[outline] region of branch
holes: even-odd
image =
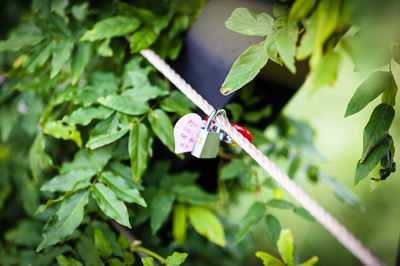
[[[111,223],[114,228],[121,234],[128,238],[130,246],[134,245],[137,246],[141,245],[142,242],[135,237],[127,228],[121,225],[114,220],[111,220]],[[141,258],[144,257],[149,257],[149,255],[144,252],[140,251],[141,250],[136,250],[136,252]]]

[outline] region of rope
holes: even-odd
[[[370,251],[330,214],[314,200],[285,173],[278,167],[258,149],[238,132],[234,127],[232,127],[226,117],[222,116],[217,116],[215,120],[222,129],[246,152],[284,189],[299,203],[327,230],[345,247],[364,264],[370,266],[374,266],[385,265],[376,257]],[[205,113],[208,115],[215,109],[173,70],[170,66],[151,50],[141,50],[142,55],[157,69],[191,100]]]

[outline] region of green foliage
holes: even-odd
[[[263,217],[265,213],[265,205],[259,202],[255,202],[248,210],[247,212],[240,221],[238,231],[235,237],[234,243],[236,244],[240,242],[245,236],[248,232],[250,228],[250,226],[259,222]]]
[[[182,264],[186,259],[188,255],[189,254],[185,253],[174,252],[174,253],[166,258],[166,265],[171,266],[177,266]]]
[[[306,17],[312,10],[317,2],[317,0],[308,0],[310,1],[304,0],[298,0],[296,1],[295,1],[289,13],[289,20],[293,21],[297,21]]]
[[[265,13],[258,14],[246,8],[236,8],[232,14],[225,23],[225,26],[229,29],[245,35],[252,36],[265,36],[270,33],[273,29],[274,25],[274,21],[272,17]]]
[[[318,262],[318,258],[314,256],[307,261],[301,264],[295,263],[294,258],[294,252],[293,237],[289,229],[283,229],[280,233],[277,243],[278,250],[280,254],[283,261],[280,260],[267,253],[260,251],[256,252],[256,256],[260,258],[263,261],[264,265],[276,266],[281,265],[293,265],[310,266],[314,265]]]
[[[278,241],[280,232],[281,230],[281,226],[278,220],[272,215],[267,215],[265,219],[266,228],[267,234],[271,242],[276,246]]]
[[[7,169],[0,185],[1,198],[0,207],[10,213],[15,208],[22,208],[15,215],[21,215],[20,222],[14,224],[4,219],[5,240],[0,243],[1,255],[13,248],[9,256],[1,256],[0,264],[12,264],[15,258],[23,264],[46,265],[57,263],[61,265],[132,265],[136,257],[128,250],[131,243],[117,242],[118,230],[109,227],[110,221],[129,227],[144,218],[157,221],[145,224],[150,228],[160,227],[167,219],[175,201],[183,202],[185,206],[215,203],[216,196],[205,192],[191,182],[181,182],[178,187],[168,175],[160,176],[169,179],[170,207],[158,214],[156,194],[151,194],[157,184],[147,183],[149,189],[143,193],[144,187],[140,178],[146,173],[153,153],[153,138],[158,136],[172,151],[174,143],[171,137],[172,121],[178,117],[174,114],[188,113],[193,106],[176,93],[170,93],[170,88],[140,56],[130,54],[153,45],[158,52],[178,55],[182,32],[187,30],[204,3],[200,1],[196,8],[185,9],[169,8],[169,16],[161,17],[150,7],[138,7],[120,2],[90,4],[86,2],[75,4],[69,1],[34,1],[28,19],[21,22],[21,26],[12,31],[7,40],[0,42],[0,51],[6,53],[7,61],[1,59],[2,69],[6,69],[6,80],[2,79],[0,133],[2,141],[0,145],[0,169]],[[172,255],[163,260],[169,265],[181,265],[188,254],[171,251]],[[176,38],[179,46],[171,47],[160,45],[162,35],[167,37],[163,42]],[[11,205],[5,202],[14,190],[20,197],[20,202]],[[133,33],[141,43],[131,42],[130,51],[126,43],[125,35]],[[29,249],[30,258],[17,258]],[[16,149],[20,150],[13,158],[9,152]],[[14,174],[20,178],[11,181]],[[158,107],[170,112],[169,116]],[[20,253],[17,246],[24,246]],[[43,238],[39,233],[43,227]],[[182,246],[186,239],[181,237]],[[179,6],[178,1],[172,6]]]
[[[139,181],[141,177],[147,166],[148,153],[148,144],[150,139],[149,134],[147,127],[143,124],[138,124],[134,123],[131,130],[129,138],[129,153],[131,162],[131,166],[132,174],[134,181]]]
[[[295,57],[296,46],[297,36],[297,27],[296,23],[292,22],[287,22],[283,27],[276,32],[275,37],[275,43],[277,50],[281,57],[282,61],[291,72],[294,73],[296,72],[295,65],[294,66],[295,61],[294,57]]]
[[[193,206],[188,208],[188,217],[195,230],[200,234],[204,236],[212,242],[216,244],[221,246],[225,246],[226,244],[225,236],[224,231],[222,225],[218,219],[209,209],[203,207]]]
[[[43,231],[43,239],[36,250],[39,251],[47,247],[55,244],[62,240],[69,235],[79,226],[83,219],[84,212],[84,208],[88,202],[89,193],[83,190],[78,192],[64,200],[57,212],[50,219],[46,225]]]
[[[173,226],[172,231],[174,239],[178,244],[182,246],[185,242],[186,238],[186,231],[187,221],[186,206],[182,204],[178,204],[174,207],[173,220],[172,219]]]
[[[174,149],[173,122],[196,107],[181,93],[177,91],[138,54],[141,49],[151,48],[164,58],[173,59],[177,57],[182,46],[182,35],[190,26],[206,2],[201,0],[187,2],[182,0],[125,2],[111,1],[86,2],[35,0],[18,27],[12,30],[6,40],[0,41],[0,64],[4,74],[0,75],[0,208],[3,237],[0,243],[0,264],[65,265],[130,265],[134,264],[155,265],[155,259],[165,265],[204,264],[218,257],[218,263],[230,265],[240,260],[244,263],[252,252],[250,243],[252,226],[262,221],[272,243],[278,246],[285,260],[292,260],[293,241],[287,233],[278,241],[281,227],[275,210],[287,210],[311,222],[313,218],[306,210],[291,202],[272,179],[244,153],[240,153],[232,161],[230,156],[221,156],[216,190],[204,189],[204,177],[193,171],[183,171],[178,157],[171,156]],[[265,13],[257,14],[247,9],[236,9],[225,25],[229,28],[249,36],[265,36],[265,41],[249,48],[241,55],[230,72],[221,90],[225,93],[233,92],[250,82],[269,60],[286,65],[293,73],[302,46],[304,58],[311,56],[317,61],[312,75],[315,87],[333,84],[341,56],[330,43],[333,34],[338,32],[338,23],[332,14],[333,22],[325,23],[331,33],[325,35],[315,26],[329,7],[336,11],[337,4],[330,1],[304,3],[298,0],[293,6],[299,11],[288,12],[287,8],[274,8],[275,19]],[[273,159],[283,163],[294,179],[303,178],[310,182],[325,182],[342,201],[356,208],[362,207],[356,196],[331,177],[319,171],[317,164],[323,157],[314,146],[315,133],[307,123],[280,116],[264,133],[262,128],[253,128],[254,143]],[[389,115],[380,121],[388,123],[373,126],[381,129],[379,135],[369,134],[367,138],[379,145],[366,157],[364,166],[380,165],[382,181],[394,169],[392,140],[387,136]],[[271,116],[271,106],[262,105],[262,109],[248,112],[248,106],[231,103],[232,118],[244,125],[257,123]],[[248,193],[256,198],[237,224],[227,220],[225,209],[236,200],[237,193]],[[391,67],[392,83],[382,92],[385,106],[393,105],[399,77],[398,64],[393,60]],[[257,102],[257,95],[248,92],[239,96]],[[173,165],[162,159],[162,153],[174,158]],[[264,260],[284,263],[260,253]],[[320,62],[313,50],[320,49]],[[308,265],[315,263],[313,258]]]
[[[382,71],[372,73],[369,78],[360,85],[355,92],[348,105],[345,116],[349,116],[358,112],[364,108],[369,102],[373,100],[385,91],[389,87],[393,80],[391,73]]]
[[[154,111],[149,113],[147,118],[155,134],[168,148],[171,152],[174,152],[175,147],[174,146],[175,144],[173,136],[173,127],[169,117],[168,116],[165,112],[160,109],[155,109]]]
[[[82,41],[91,41],[91,42],[114,37],[121,36],[128,34],[134,31],[138,28],[140,24],[140,20],[134,17],[118,16],[113,16],[100,21],[95,24],[91,30],[86,31],[80,39]]]
[[[221,88],[221,93],[226,95],[238,90],[252,80],[269,59],[280,65],[284,64],[292,73],[296,72],[296,60],[302,60],[309,59],[310,71],[305,83],[311,92],[326,86],[333,86],[337,78],[340,63],[346,55],[343,50],[351,57],[355,66],[355,71],[361,72],[374,71],[356,90],[347,107],[345,118],[360,111],[382,93],[382,102],[394,107],[399,81],[399,66],[398,62],[399,44],[397,33],[398,17],[390,10],[398,8],[398,3],[389,0],[384,7],[385,12],[374,12],[377,7],[371,3],[364,5],[363,1],[343,1],[327,0],[313,1],[297,0],[292,5],[284,3],[274,5],[273,11],[275,19],[264,13],[256,13],[245,8],[236,8],[226,23],[227,28],[242,34],[252,36],[266,36],[264,43],[264,51],[256,50],[257,45],[251,47],[238,57],[232,67]],[[364,147],[362,158],[357,168],[356,179],[355,183],[364,178],[383,158],[370,160],[367,167],[361,165],[368,156],[370,149],[366,152]],[[385,178],[396,168],[386,168]],[[391,114],[388,113],[386,119],[390,120]],[[384,66],[390,70],[378,69]],[[371,51],[375,51],[372,55],[366,56]]]

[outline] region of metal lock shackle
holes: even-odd
[[[223,109],[214,109],[212,113],[210,114],[206,124],[205,129],[209,132],[210,132],[209,130],[213,122],[213,121],[217,115],[218,116],[221,112],[226,118],[226,111]],[[220,132],[220,128],[218,126],[218,128]]]

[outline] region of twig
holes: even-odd
[[[141,243],[141,241],[137,240],[135,236],[126,228],[118,223],[114,220],[111,220],[111,223],[114,228],[121,234],[125,236],[129,241],[130,246],[135,243]],[[136,252],[139,256],[140,257],[148,257],[150,256],[146,253],[139,250],[136,250]]]

